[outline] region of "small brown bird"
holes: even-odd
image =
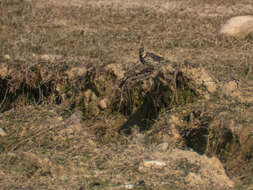
[[[148,65],[155,66],[161,63],[162,62],[166,61],[163,57],[156,55],[150,52],[146,52],[143,46],[140,48],[139,49],[139,56],[140,62],[144,65]]]

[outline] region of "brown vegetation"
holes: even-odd
[[[252,139],[253,113],[252,37],[239,38],[220,36],[218,32],[227,19],[232,16],[252,13],[253,5],[249,0],[243,0],[239,3],[227,0],[223,1],[164,1],[121,1],[116,0],[92,2],[76,0],[68,1],[44,0],[38,1],[20,0],[1,0],[0,5],[0,123],[7,135],[0,137],[0,189],[124,189],[132,187],[138,189],[249,189],[253,187],[252,175],[253,169]],[[153,65],[144,65],[138,56],[139,45],[144,44],[145,50],[156,53],[160,59]],[[155,160],[163,166],[147,166],[146,160]],[[166,143],[165,148],[161,148],[161,143]]]

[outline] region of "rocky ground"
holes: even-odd
[[[37,1],[27,0],[18,1],[4,0],[0,2],[0,112],[0,189],[116,189],[235,189],[253,189],[253,159],[252,148],[253,106],[252,43],[253,22],[249,21],[243,27],[244,31],[234,36],[221,27],[233,16],[248,15],[253,12],[253,3],[248,0],[237,2],[226,0],[222,1],[194,0],[171,1],[159,0],[154,2],[150,0],[126,1],[112,0],[86,1],[76,0],[41,0]],[[232,21],[225,26],[229,28]],[[141,46],[145,51],[142,55]]]

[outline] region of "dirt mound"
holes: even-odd
[[[153,58],[154,65],[144,64],[140,61],[135,63],[117,65],[117,64],[98,67],[94,67],[87,65],[79,64],[68,66],[68,62],[67,58],[62,58],[46,61],[40,57],[37,63],[29,64],[29,62],[21,65],[19,60],[2,60],[0,68],[0,83],[3,90],[0,99],[2,110],[10,109],[12,104],[19,105],[25,105],[33,102],[38,104],[45,101],[52,103],[61,104],[73,109],[77,107],[81,109],[87,117],[98,116],[101,112],[106,113],[119,112],[127,117],[130,116],[134,121],[138,117],[140,122],[147,119],[151,120],[156,118],[161,109],[181,105],[195,101],[197,97],[203,97],[216,90],[217,86],[215,81],[203,68],[197,69],[187,65],[175,63],[160,57],[157,61],[154,57]],[[148,123],[138,123],[143,126]]]
[[[221,189],[232,189],[232,185],[244,184],[239,188],[246,189],[252,187],[252,122],[252,40],[251,35],[243,39],[218,35],[220,27],[230,17],[236,15],[248,15],[252,13],[252,3],[248,0],[243,0],[238,3],[234,3],[228,0],[220,1],[171,1],[159,0],[155,2],[150,0],[126,1],[113,0],[85,1],[76,0],[66,1],[1,0],[0,5],[0,43],[0,127],[3,131],[0,141],[0,174],[1,188],[6,189],[170,189]]]

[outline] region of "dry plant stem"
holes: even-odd
[[[4,104],[6,100],[7,95],[9,91],[9,90],[10,89],[6,88],[5,94],[3,99],[1,103],[0,104],[0,114],[4,109]]]

